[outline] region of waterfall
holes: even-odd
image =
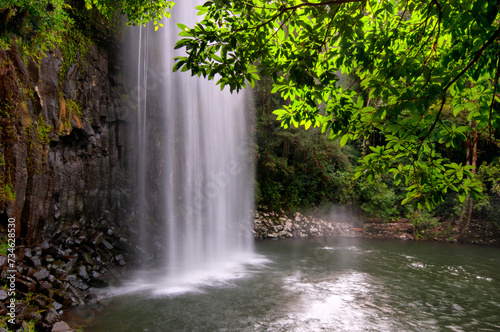
[[[241,263],[253,255],[253,239],[250,226],[253,215],[253,169],[250,151],[251,142],[248,119],[251,108],[243,93],[238,94],[220,90],[214,83],[185,72],[172,72],[173,58],[185,51],[172,49],[180,32],[176,22],[192,26],[199,17],[195,8],[202,2],[191,0],[176,4],[172,12],[172,18],[161,22],[166,26],[156,31],[151,26],[136,28],[133,34],[135,50],[136,67],[137,101],[136,149],[139,255],[156,259],[154,265],[158,268],[154,278],[149,277],[149,282],[159,288],[175,287],[223,272],[227,268]]]

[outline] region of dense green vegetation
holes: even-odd
[[[261,142],[271,142],[259,147],[258,181],[258,198],[263,204],[293,209],[329,202],[352,202],[366,214],[384,217],[407,215],[424,209],[461,220],[461,236],[471,221],[473,213],[498,220],[493,205],[498,202],[497,175],[500,119],[499,77],[500,73],[500,18],[498,1],[486,0],[464,1],[444,1],[310,0],[250,0],[246,1],[208,1],[198,9],[205,19],[191,28],[180,24],[182,38],[175,47],[186,49],[186,56],[177,57],[174,70],[191,70],[192,74],[218,80],[221,87],[236,91],[264,77],[271,78],[270,90],[282,97],[259,113],[259,136]],[[311,132],[280,131],[268,116],[272,111],[283,128],[303,127]],[[337,145],[319,138],[318,130],[339,141]],[[433,223],[430,216],[424,221],[414,220],[418,224]],[[473,200],[487,197],[476,206]]]
[[[368,216],[388,218],[400,216],[408,212],[408,208],[399,205],[403,198],[402,191],[394,188],[392,177],[386,176],[370,182],[365,179],[354,180],[355,166],[362,153],[362,145],[357,141],[342,147],[338,141],[332,141],[317,128],[313,128],[307,131],[293,128],[285,131],[270,111],[279,106],[282,101],[279,95],[270,93],[272,84],[268,78],[258,83],[254,93],[256,102],[257,120],[257,202],[271,210],[293,212],[299,209],[306,209],[327,205],[346,205],[352,213],[360,210]]]
[[[442,224],[437,220],[459,222],[462,217],[464,224],[468,220],[462,215],[464,207],[469,207],[468,202],[461,203],[456,193],[448,192],[444,200],[430,211],[421,210],[416,215],[409,205],[401,205],[406,195],[404,184],[396,184],[391,173],[384,174],[370,181],[365,178],[354,178],[356,165],[365,150],[379,142],[381,135],[374,131],[367,140],[360,139],[349,142],[341,148],[339,141],[332,141],[317,128],[312,128],[307,131],[295,128],[283,129],[271,111],[284,102],[278,93],[271,93],[272,84],[269,79],[265,78],[256,84],[254,95],[256,102],[256,124],[257,158],[256,199],[258,205],[272,211],[290,213],[311,210],[327,211],[332,207],[348,215],[381,218],[388,221],[406,217],[414,225],[415,236],[425,238],[439,236],[453,239],[452,224]],[[477,220],[483,220],[500,230],[500,166],[497,149],[484,139],[479,139],[480,166],[476,176],[482,184],[484,199],[473,205],[471,217]],[[464,159],[464,148],[442,148],[439,152],[453,160]],[[428,228],[437,229],[439,234],[427,232]]]
[[[192,29],[181,25],[183,38],[176,47],[186,49],[187,56],[177,58],[175,69],[188,70],[211,79],[219,75],[218,84],[237,90],[265,75],[273,79],[273,92],[279,92],[285,101],[282,107],[274,111],[283,127],[318,127],[345,146],[349,140],[368,139],[374,131],[381,137],[376,144],[368,147],[355,174],[372,180],[390,172],[397,183],[405,184],[406,195],[403,203],[411,202],[415,209],[431,208],[444,201],[448,192],[455,191],[462,202],[470,196],[476,199],[481,196],[481,184],[474,176],[477,159],[472,152],[478,133],[495,144],[497,131],[500,125],[498,87],[500,63],[498,2],[485,0],[467,1],[378,1],[374,0],[334,1],[272,1],[254,0],[250,1],[208,1],[197,9],[206,17]],[[442,147],[449,149],[461,148],[464,143],[470,151],[470,159],[456,162],[442,154]],[[357,77],[357,83],[345,87],[338,83],[340,73]]]
[[[499,151],[500,101],[498,85],[500,69],[500,22],[498,1],[400,1],[251,0],[245,1],[208,1],[198,9],[205,19],[193,28],[181,25],[183,39],[175,47],[186,49],[187,57],[178,57],[175,69],[219,79],[218,84],[237,90],[262,78],[257,87],[257,202],[274,210],[292,211],[328,204],[344,205],[367,216],[393,218],[410,216],[426,207],[431,210],[431,215],[462,220],[465,228],[472,216],[495,221],[500,226],[500,164],[497,156]],[[119,25],[115,15],[125,14],[130,24],[143,24],[149,20],[159,27],[161,17],[169,15],[172,1],[47,0],[37,1],[0,1],[0,47],[9,48],[14,41],[30,55],[40,56],[55,44],[59,45],[64,58],[63,67],[75,61],[85,61],[87,38],[106,44],[115,36]],[[12,189],[6,184],[0,191],[0,197],[13,201]],[[46,141],[48,128],[39,125],[37,138],[42,142]],[[78,106],[67,100],[68,109],[78,111]],[[486,198],[475,203],[470,199]]]
[[[169,9],[173,6],[173,2],[165,0],[154,1],[140,0],[47,0],[32,1],[28,0],[0,0],[0,48],[7,49],[15,42],[29,55],[41,56],[52,47],[63,43],[65,33],[71,32],[77,24],[82,30],[97,29],[94,34],[107,36],[115,30],[120,21],[118,15],[127,16],[128,24],[132,25],[145,24],[151,20],[157,26],[162,18],[170,16]]]

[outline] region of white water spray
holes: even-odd
[[[250,142],[247,101],[243,94],[231,94],[227,91],[223,91],[211,81],[181,72],[172,73],[173,57],[183,54],[183,50],[172,50],[180,32],[175,23],[181,23],[193,26],[197,19],[195,6],[199,5],[198,1],[193,0],[175,4],[171,19],[164,20],[165,27],[155,32],[151,27],[138,29],[137,68],[137,112],[137,184],[141,246],[142,255],[157,256],[160,262],[154,278],[148,278],[153,288],[176,288],[221,273],[247,260],[253,252],[253,240],[250,229],[253,215],[253,169],[249,151]],[[149,191],[154,187],[160,187],[156,191],[161,209],[152,209],[147,205],[152,204]],[[151,219],[164,225],[156,225],[155,232],[151,232]],[[163,247],[164,253],[151,253],[158,247]],[[155,241],[164,242],[159,246],[154,246]],[[151,215],[151,210],[160,211],[155,215]],[[153,141],[161,147],[151,147]],[[150,151],[161,151],[159,156]],[[162,136],[151,139],[151,135]],[[158,165],[153,171],[152,165]]]

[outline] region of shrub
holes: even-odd
[[[377,217],[387,219],[397,216],[398,214],[396,195],[392,189],[387,186],[388,185],[379,179],[377,179],[372,182],[361,178],[356,184],[357,197],[359,206],[365,214],[372,217]]]

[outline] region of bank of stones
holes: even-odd
[[[255,211],[253,234],[256,239],[291,238],[333,237],[356,238],[408,239],[414,238],[412,225],[405,218],[396,222],[384,222],[376,219],[354,220],[351,222],[332,220],[326,220],[304,215],[298,212],[290,216],[262,211]]]
[[[78,222],[60,231],[52,242],[44,241],[30,248],[20,246],[16,247],[15,280],[16,316],[15,325],[9,327],[16,331],[26,329],[29,322],[34,323],[36,331],[53,331],[64,323],[56,324],[61,321],[63,313],[80,305],[86,304],[90,301],[96,300],[97,289],[109,286],[109,282],[122,277],[112,275],[116,268],[126,265],[131,259],[130,252],[129,234],[124,233],[125,227],[121,228],[116,227],[106,220],[101,220],[86,227]],[[5,281],[10,274],[6,256],[0,256],[0,263],[1,279]],[[0,316],[7,315],[9,298],[0,289]]]

